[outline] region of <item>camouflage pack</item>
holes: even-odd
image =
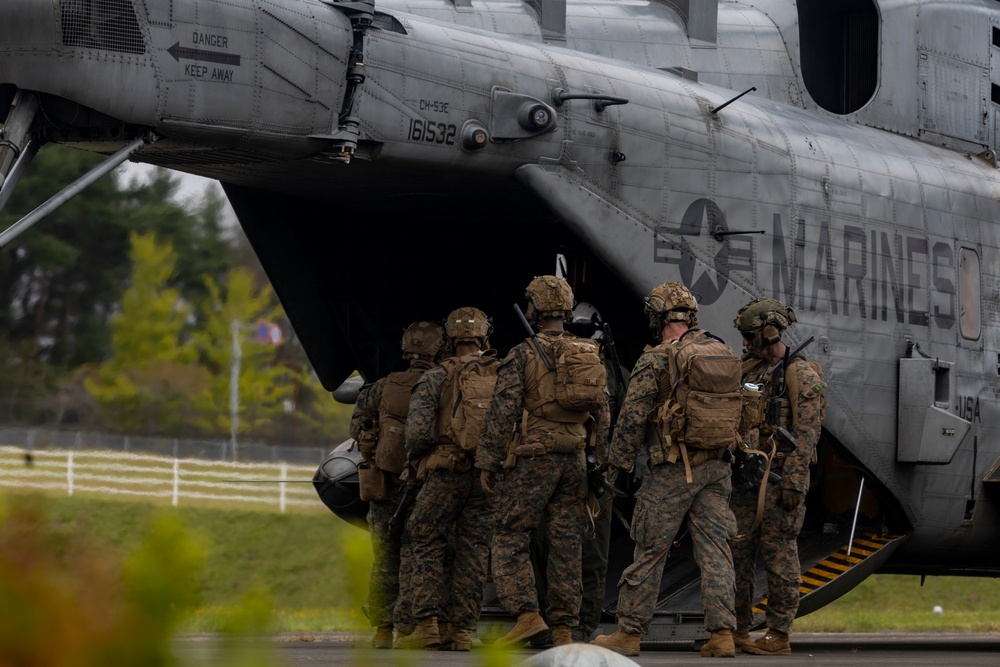
[[[451,381],[442,399],[438,430],[465,451],[474,451],[478,445],[486,413],[489,407],[496,380],[498,361],[495,356],[483,355],[467,355],[459,358],[447,359],[441,363],[447,368]]]
[[[410,369],[406,371],[390,373],[383,382],[378,408],[379,414],[379,434],[374,456],[375,465],[380,469],[395,474],[401,473],[406,466],[407,454],[405,447],[405,426],[413,387],[423,375],[423,369]]]
[[[607,399],[606,380],[606,370],[599,354],[599,344],[591,339],[580,338],[567,332],[557,336],[541,336],[537,338],[554,369],[542,368],[539,377],[539,395],[542,403],[555,402],[564,410],[574,413],[599,413]],[[538,364],[545,365],[533,343],[528,344]],[[544,372],[554,370],[554,376]]]
[[[672,396],[659,410],[656,418],[666,441],[684,445],[689,448],[706,450],[728,448],[736,441],[742,406],[741,387],[741,362],[724,342],[710,334],[698,331],[704,335],[684,336],[678,342],[661,344],[657,349],[670,357]]]

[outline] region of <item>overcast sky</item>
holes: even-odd
[[[180,177],[181,183],[176,199],[178,203],[194,208],[206,194],[207,189],[214,186],[225,200],[225,196],[218,181],[175,171],[170,172],[176,176]],[[155,167],[149,165],[126,162],[116,170],[126,181],[131,178],[146,179]],[[224,214],[224,221],[230,224],[236,224],[236,215],[226,199]]]

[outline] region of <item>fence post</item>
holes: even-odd
[[[285,480],[287,479],[288,467],[286,462],[282,462],[280,468],[280,479],[282,480],[279,485],[280,489],[280,499],[279,504],[281,513],[285,513],[286,509],[286,484]]]
[[[68,495],[73,496],[73,452],[69,451],[67,454],[67,487]]]
[[[178,506],[179,492],[179,459],[175,457],[173,464],[173,491],[172,504],[175,508]]]

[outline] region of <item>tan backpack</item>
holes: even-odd
[[[379,413],[379,435],[374,457],[375,465],[380,469],[397,475],[404,470],[407,460],[407,453],[405,447],[405,426],[413,387],[423,375],[424,369],[410,369],[406,371],[390,373],[383,383],[378,407]]]
[[[686,333],[676,344],[656,348],[671,356],[671,368],[674,374],[671,383],[673,387],[672,396],[659,411],[658,420],[666,441],[691,448],[708,450],[728,448],[736,441],[742,406],[741,387],[741,362],[724,342],[709,333],[690,329],[689,334],[698,331],[702,334],[688,338]]]
[[[441,414],[445,423],[439,425],[440,431],[465,451],[474,451],[478,446],[486,413],[489,407],[496,380],[498,361],[494,356],[469,355],[459,358],[447,359],[441,364],[449,368],[449,374],[453,378],[449,390],[442,399]]]
[[[553,368],[548,368],[539,356],[538,361],[541,365],[539,389],[543,403],[554,400],[562,409],[575,413],[584,412],[599,413],[607,399],[606,380],[606,370],[599,354],[599,344],[594,340],[578,337],[568,332],[557,336],[539,336],[528,343],[530,349],[536,356],[538,352],[534,340],[540,341],[547,357]],[[544,378],[545,371],[555,371],[554,383]],[[546,395],[550,390],[552,394]]]

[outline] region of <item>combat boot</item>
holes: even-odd
[[[620,629],[611,635],[600,635],[595,638],[594,644],[616,652],[625,656],[638,656],[640,652],[640,635],[623,629]]]
[[[569,627],[563,626],[554,626],[552,629],[552,643],[553,647],[565,645],[574,643],[573,642],[572,632]]]
[[[452,629],[450,636],[446,639],[442,639],[442,643],[438,650],[457,651],[471,651],[472,643],[471,635],[469,630],[461,629]]]
[[[441,640],[436,617],[429,617],[420,620],[412,633],[397,640],[395,647],[401,649],[413,649],[436,648],[441,644]]]
[[[747,628],[737,628],[733,633],[733,638],[735,650],[739,653],[744,647],[753,643]]]
[[[390,626],[380,626],[376,628],[376,632],[373,638],[372,643],[373,648],[378,649],[393,649],[393,628]]]
[[[731,630],[726,629],[712,631],[709,641],[701,647],[700,651],[701,657],[735,657],[735,651],[733,634]]]
[[[743,650],[744,652],[759,655],[790,655],[791,653],[789,638],[786,633],[770,628],[764,636],[747,646]]]
[[[519,614],[517,623],[512,630],[502,637],[495,641],[495,646],[500,647],[515,644],[531,638],[548,630],[548,626],[536,610],[532,612],[523,612]]]

